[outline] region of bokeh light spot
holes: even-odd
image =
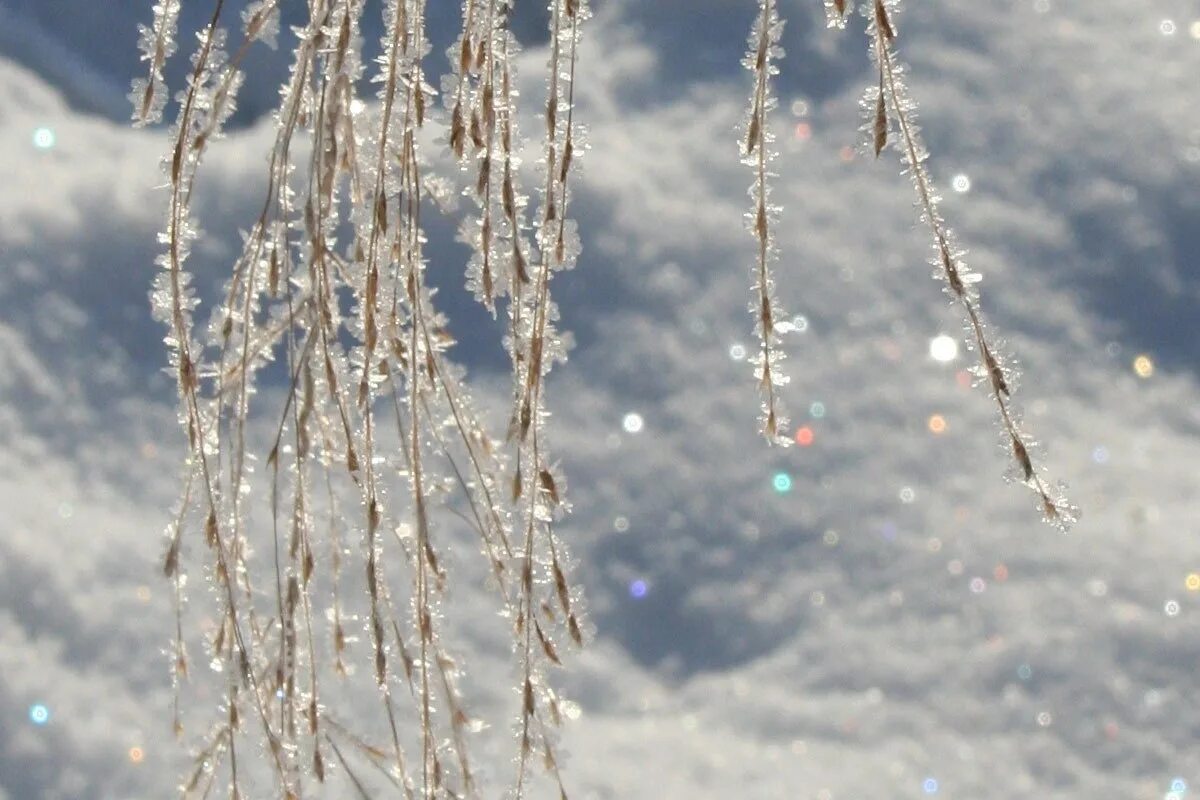
[[[951,183],[954,190],[959,193],[965,193],[969,191],[971,187],[971,182],[969,177],[964,174],[959,174],[954,176]]]
[[[798,445],[802,447],[807,447],[812,445],[814,440],[814,432],[809,426],[803,426],[796,431],[795,440]]]
[[[776,492],[782,494],[789,492],[792,487],[792,477],[787,473],[781,472],[774,475],[772,483],[773,487]]]
[[[50,712],[48,707],[40,702],[31,706],[29,710],[29,718],[32,723],[39,726],[47,724],[50,718]]]
[[[642,599],[648,594],[648,585],[644,580],[638,579],[631,582],[629,586],[629,595],[635,599]]]
[[[134,764],[141,764],[145,756],[143,749],[137,746],[129,748],[128,755],[129,761]]]
[[[1188,591],[1195,592],[1200,591],[1200,573],[1196,573],[1195,572],[1187,575],[1185,579],[1185,587]]]
[[[958,352],[958,343],[956,339],[946,334],[941,334],[931,340],[929,346],[929,355],[936,361],[944,363],[952,361],[957,358]]]
[[[46,127],[40,127],[34,130],[32,137],[33,145],[40,150],[48,150],[54,147],[56,143],[56,135],[52,128]]]
[[[1149,355],[1145,354],[1139,354],[1133,361],[1132,367],[1136,375],[1141,378],[1146,379],[1152,376],[1155,370],[1155,364]]]
[[[635,412],[630,412],[625,415],[623,419],[623,427],[626,432],[633,434],[641,432],[644,426],[644,421],[641,415]]]
[[[939,783],[936,778],[928,777],[922,782],[922,788],[926,795],[932,795],[937,794],[939,787]]]
[[[945,432],[947,425],[945,418],[940,414],[932,414],[928,420],[928,428],[934,435],[939,435]]]

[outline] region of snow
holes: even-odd
[[[1193,8],[1181,1],[911,2],[898,24],[937,179],[970,174],[970,192],[949,192],[942,206],[982,275],[985,310],[1022,362],[1021,403],[1052,475],[1068,479],[1084,519],[1065,537],[1041,525],[1026,493],[1004,484],[989,400],[955,369],[929,358],[931,339],[960,325],[925,265],[926,233],[913,225],[910,188],[893,159],[850,158],[867,71],[862,30],[827,31],[819,3],[785,3],[780,107],[803,101],[812,135],[798,144],[779,132],[776,290],[782,307],[803,315],[805,334],[782,337],[792,379],[782,397],[813,434],[812,446],[768,450],[756,433],[756,388],[731,346],[754,339],[744,306],[754,245],[742,229],[746,177],[733,147],[748,87],[737,63],[754,7],[715,0],[613,0],[601,6],[585,40],[580,88],[591,148],[575,187],[584,248],[578,268],[555,281],[560,309],[577,345],[549,383],[550,428],[575,508],[562,533],[579,563],[597,639],[558,678],[580,710],[563,735],[571,796],[639,800],[686,798],[1159,798],[1200,782],[1200,595],[1188,577],[1200,570],[1196,310],[1200,284],[1200,126],[1192,81],[1200,69]],[[158,563],[181,450],[164,350],[147,302],[161,212],[161,130],[133,130],[90,86],[123,96],[148,3],[113,12],[111,43],[88,45],[78,0],[59,0],[60,25],[31,3],[6,4],[0,64],[0,388],[0,799],[169,796],[187,756],[169,737],[169,596]],[[215,147],[197,203],[207,234],[192,255],[200,292],[211,291],[257,201],[271,123],[242,116],[243,128]],[[505,718],[507,645],[490,616],[451,630],[473,678],[464,689],[472,706]],[[498,343],[480,314],[460,337],[483,396],[507,402]],[[481,733],[479,756],[496,788],[509,778],[510,739]],[[463,556],[454,607],[491,610],[483,582]],[[17,48],[16,24],[39,28],[47,48]],[[534,82],[546,54],[532,51],[522,73]],[[457,254],[450,225],[434,254]],[[34,145],[40,129],[53,131],[52,147]],[[626,436],[632,408],[646,424]],[[269,81],[247,97],[272,97]]]

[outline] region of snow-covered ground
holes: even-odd
[[[910,1],[899,24],[947,215],[971,252],[990,318],[1022,360],[1022,402],[1052,474],[1068,480],[1084,519],[1065,537],[1038,522],[1029,493],[1007,484],[987,397],[962,385],[970,354],[934,360],[930,341],[961,326],[925,265],[927,243],[893,154],[877,163],[844,150],[858,141],[858,96],[869,77],[862,31],[826,32],[819,1],[787,2],[780,120],[781,300],[805,330],[789,335],[787,405],[812,435],[809,446],[769,451],[754,432],[757,400],[743,351],[751,345],[748,274],[754,244],[741,225],[748,171],[738,163],[733,130],[745,104],[749,76],[737,66],[754,7],[750,0],[608,0],[591,28],[579,78],[592,147],[577,187],[585,256],[557,288],[577,348],[552,379],[553,439],[568,474],[575,512],[564,529],[588,595],[596,639],[559,678],[582,711],[563,734],[571,796],[627,800],[937,798],[1183,798],[1200,779],[1200,575],[1200,452],[1200,94],[1200,9],[1182,0]],[[160,219],[162,131],[132,131],[119,102],[135,64],[135,27],[149,3],[0,1],[0,705],[0,800],[168,798],[185,755],[169,736],[169,588],[158,576],[162,529],[176,489],[180,440],[160,340],[146,300]],[[216,281],[258,192],[270,123],[248,118],[212,155],[199,207],[211,236],[195,256],[202,280]],[[469,663],[504,669],[495,620],[483,618],[451,631]],[[504,395],[497,348],[482,329],[462,333],[481,394]],[[476,702],[495,709],[512,700],[501,683],[478,681]],[[504,786],[508,742],[496,744],[490,797]],[[491,610],[483,588],[461,585],[455,604]],[[247,96],[269,102],[275,78],[264,78]]]

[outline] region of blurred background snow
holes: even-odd
[[[1028,492],[1005,484],[989,401],[964,378],[970,355],[934,344],[961,326],[924,264],[927,245],[893,155],[877,163],[856,154],[859,93],[869,78],[862,31],[827,32],[818,0],[787,0],[780,115],[781,299],[801,328],[788,338],[789,403],[802,446],[768,451],[755,434],[748,276],[754,245],[741,226],[749,174],[737,161],[734,135],[749,83],[738,63],[754,8],[749,0],[598,0],[579,77],[591,146],[577,190],[585,256],[556,287],[577,348],[552,379],[553,435],[576,511],[562,531],[579,563],[597,639],[559,678],[581,711],[563,735],[571,796],[638,800],[698,798],[958,798],[1183,798],[1200,791],[1200,324],[1200,8],[1182,0],[931,0],[906,3],[901,41],[948,215],[982,274],[985,311],[1023,363],[1022,403],[1053,476],[1068,479],[1084,520],[1066,537],[1039,523]],[[162,131],[131,131],[124,96],[137,64],[136,24],[149,19],[148,1],[0,0],[0,714],[0,800],[169,798],[187,754],[169,736],[169,587],[158,578],[162,528],[175,492],[180,440],[158,327],[146,301],[160,220]],[[196,207],[208,233],[194,260],[201,284],[216,285],[259,192],[283,55],[262,51],[231,136],[211,153]],[[504,366],[493,328],[460,291],[460,255],[448,224],[433,230],[446,301],[481,393],[503,397]],[[451,631],[471,670],[505,670],[506,648],[482,586],[462,582],[454,603],[484,615]],[[469,700],[502,715],[515,702],[497,682],[475,679]],[[504,736],[483,747],[497,797],[508,774]],[[456,4],[440,3],[434,30],[448,42]],[[185,1],[184,30],[198,28],[208,4]],[[518,23],[535,47],[541,20],[527,8]],[[526,55],[531,77],[545,57]]]

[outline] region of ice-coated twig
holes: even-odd
[[[899,0],[872,0],[864,5],[871,56],[878,70],[878,84],[869,88],[862,104],[868,118],[864,127],[876,157],[885,149],[894,126],[899,135],[894,144],[916,193],[920,217],[932,236],[934,276],[945,282],[945,290],[963,313],[968,346],[979,356],[976,373],[995,403],[1004,445],[1015,465],[1014,477],[1037,494],[1039,509],[1046,521],[1065,532],[1078,518],[1079,510],[1066,499],[1061,486],[1052,486],[1032,456],[1033,442],[1024,430],[1011,398],[1016,376],[1012,359],[1006,356],[988,331],[980,307],[978,288],[979,277],[964,261],[965,252],[958,245],[939,208],[939,198],[926,165],[929,156],[916,121],[916,103],[908,93],[903,78],[905,70],[896,57],[897,32],[894,20],[900,4]]]
[[[747,216],[748,225],[757,243],[757,258],[752,271],[753,283],[750,310],[754,317],[759,346],[757,354],[751,359],[762,397],[760,429],[769,442],[786,446],[791,441],[782,433],[787,424],[778,389],[787,384],[788,379],[780,367],[785,355],[778,345],[778,340],[787,323],[780,323],[783,313],[776,298],[771,265],[777,258],[772,227],[779,214],[779,208],[770,203],[769,165],[776,155],[771,148],[774,138],[769,126],[770,114],[778,105],[771,88],[772,79],[778,72],[777,61],[784,56],[779,41],[784,22],[779,17],[776,0],[759,0],[759,11],[749,38],[748,52],[742,63],[753,75],[753,87],[741,145],[742,161],[754,171],[754,179],[749,190],[753,208]]]

